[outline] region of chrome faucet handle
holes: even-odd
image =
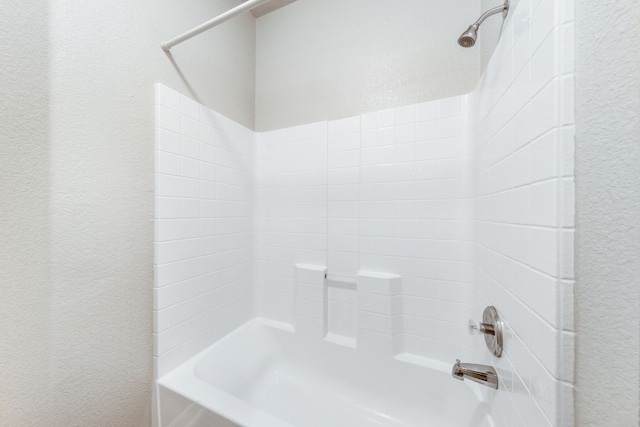
[[[504,345],[503,340],[503,322],[494,306],[485,307],[483,314],[482,322],[477,322],[469,319],[469,332],[472,334],[483,334],[485,339],[485,343],[494,356],[501,357]]]
[[[460,359],[456,359],[456,363],[454,365],[452,369],[452,376],[457,379],[462,381],[464,380],[464,376],[462,373],[462,371]]]
[[[493,325],[487,323],[477,322],[473,320],[469,320],[468,324],[469,330],[471,334],[482,334],[495,336],[495,330]]]

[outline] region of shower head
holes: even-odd
[[[488,17],[499,13],[503,13],[503,18],[506,18],[509,8],[510,4],[510,0],[505,0],[504,5],[491,9],[483,14],[475,23],[468,27],[468,29],[459,37],[458,42],[459,45],[464,48],[469,48],[474,46],[476,42],[478,35],[478,30],[480,26]]]
[[[461,47],[468,48],[473,47],[476,42],[478,34],[479,25],[473,24],[458,38],[458,43]]]

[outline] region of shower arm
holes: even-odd
[[[479,26],[489,17],[496,14],[504,12],[506,10],[508,10],[509,6],[508,2],[505,2],[505,4],[501,6],[496,7],[489,10],[480,16],[480,18],[472,25],[475,26]]]

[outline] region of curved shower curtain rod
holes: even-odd
[[[244,12],[249,11],[271,0],[248,0],[243,3],[192,29],[170,40],[161,43],[161,47],[165,52],[169,52],[172,47],[216,26]]]

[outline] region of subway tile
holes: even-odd
[[[559,74],[558,49],[559,45],[560,29],[555,29],[545,40],[533,56],[531,60],[531,89],[533,93],[537,93]]]
[[[208,108],[203,105],[200,105],[200,111],[199,120],[203,126],[204,125],[211,127],[215,127],[216,123],[216,119],[217,113],[214,111]]]
[[[557,127],[559,123],[559,117],[558,113],[559,109],[558,98],[558,80],[555,79],[550,83],[535,96],[531,103],[531,136],[535,138]]]
[[[437,100],[437,116],[439,119],[452,117],[455,116],[459,116],[463,114],[463,97],[454,97],[443,99]]]
[[[360,132],[360,117],[356,116],[343,119],[335,120],[328,122],[328,134],[329,136],[349,133]]]
[[[569,0],[561,2],[558,6],[559,8],[559,23],[564,24],[573,22],[575,19],[575,0]]]
[[[181,157],[181,175],[184,177],[196,179],[200,178],[200,163],[198,160],[186,157]]]
[[[563,279],[574,279],[574,260],[575,256],[574,251],[574,230],[570,229],[566,229],[561,231],[561,244],[562,246],[561,251],[562,257],[561,261],[562,267],[561,275]]]
[[[568,281],[562,281],[560,287],[560,292],[561,304],[559,308],[561,313],[561,329],[568,331],[574,331],[574,317],[573,313],[574,303],[574,297],[573,299],[575,282],[566,280]]]
[[[438,144],[438,158],[461,158],[466,154],[465,139],[464,137],[448,137],[439,139]]]
[[[559,101],[560,103],[559,108],[561,117],[560,118],[560,125],[573,125],[575,121],[574,113],[575,109],[575,103],[574,78],[573,74],[561,77],[559,83]]]
[[[184,279],[184,277],[181,263],[177,262],[178,263],[174,263],[159,265],[154,266],[154,285],[157,287],[161,287],[176,283]]]
[[[531,229],[531,239],[529,248],[530,252],[529,256],[533,267],[549,275],[557,277],[558,273],[558,241],[559,237],[556,230],[549,228],[540,228],[536,227]]]
[[[431,120],[435,120],[438,116],[438,101],[431,101],[423,103],[416,105],[416,122]]]
[[[558,210],[558,180],[553,179],[533,184],[530,188],[531,194],[531,222],[533,225],[554,227],[559,225]]]
[[[201,228],[201,223],[199,219],[181,219],[180,222],[181,234],[179,237],[183,239],[194,238],[200,237],[202,232],[202,235],[208,235],[204,232],[204,228],[205,227]]]
[[[413,123],[416,121],[416,105],[409,105],[402,107],[396,108],[394,111],[395,118],[394,122],[395,126],[403,125]]]
[[[360,149],[360,133],[340,133],[342,134],[330,135],[328,138],[328,151],[331,152],[358,150]]]
[[[531,181],[534,182],[555,177],[558,175],[558,152],[559,132],[554,129],[531,142],[529,153],[531,157]]]
[[[528,280],[527,287],[523,301],[545,320],[552,325],[557,328],[559,327],[559,312],[561,308],[559,299],[560,295],[559,283],[558,279],[526,267],[524,271]]]
[[[201,105],[195,101],[181,94],[180,99],[180,109],[181,113],[192,118],[196,120],[200,120],[200,113]]]
[[[160,105],[180,113],[180,107],[181,97],[180,93],[161,84],[158,83],[154,85],[155,99],[155,104]]]
[[[183,218],[196,218],[200,217],[200,201],[197,199],[182,199],[181,202],[180,216]]]
[[[211,163],[215,163],[215,147],[209,144],[205,143],[199,143],[199,150],[198,157],[201,161]]]
[[[438,138],[449,138],[461,136],[463,130],[461,117],[457,116],[458,117],[449,117],[441,118],[437,121],[438,131]]]
[[[155,210],[156,208],[156,219],[175,219],[180,218],[181,206],[181,198],[156,197]]]
[[[181,115],[181,127],[180,131],[183,136],[191,138],[197,140],[200,138],[200,125],[199,121],[190,117],[186,115]]]
[[[215,145],[216,141],[221,137],[219,132],[212,126],[200,122],[200,136],[199,140],[204,143],[211,145]]]
[[[195,159],[199,159],[200,155],[200,141],[184,136],[181,139],[181,155],[187,157]]]
[[[197,239],[185,239],[181,240],[181,244],[180,253],[181,259],[186,259],[195,258],[201,255],[201,240],[196,238]]]
[[[415,124],[415,136],[417,141],[433,140],[437,138],[438,126],[438,121],[434,119],[430,120],[420,121]]]
[[[339,152],[329,153],[328,158],[328,164],[333,168],[356,167],[360,165],[360,158],[362,154],[357,151],[345,151]]]
[[[199,174],[200,172],[199,178],[203,181],[213,182],[216,181],[217,171],[221,176],[223,171],[222,171],[213,164],[206,162],[200,162],[198,166]],[[191,171],[190,176],[194,175],[195,171]]]
[[[156,172],[159,174],[173,175],[180,176],[181,172],[181,157],[177,155],[160,151],[156,151]]]
[[[364,134],[367,131],[372,130],[377,128],[376,114],[377,113],[373,112],[372,113],[368,113],[361,115],[361,129]]]
[[[407,123],[409,124],[404,124],[396,126],[395,129],[394,144],[405,144],[414,142],[416,139],[416,127],[414,123]]]
[[[156,189],[155,192],[156,196],[179,197],[181,196],[181,179],[179,176],[163,174],[156,174],[156,180],[155,185]]]
[[[181,138],[179,133],[168,131],[165,129],[156,128],[156,150],[163,151],[179,155],[181,154]]]
[[[379,129],[386,128],[390,128],[394,126],[395,122],[395,114],[394,110],[391,109],[387,110],[379,111],[375,113],[376,119],[376,128]]]
[[[575,26],[573,22],[560,26],[559,70],[559,74],[562,75],[571,74],[575,72]],[[574,4],[573,0],[562,2],[561,5]]]
[[[157,219],[156,222],[156,242],[160,242],[172,240],[177,240],[182,238],[182,232],[181,221],[178,219]]]
[[[531,36],[532,52],[536,52],[540,46],[551,33],[554,28],[559,24],[558,7],[547,0],[540,0],[538,5],[534,5],[531,24]]]

